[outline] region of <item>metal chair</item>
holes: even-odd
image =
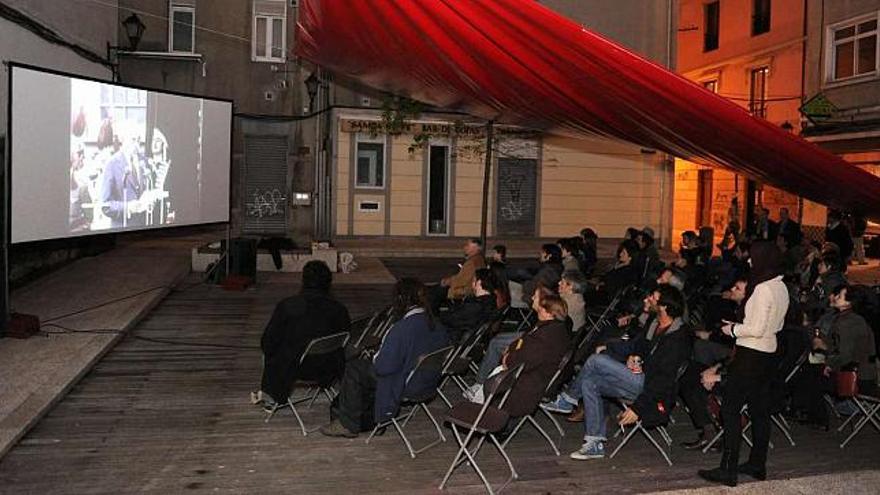
[[[439,424],[427,406],[437,395],[436,385],[440,379],[442,370],[455,348],[451,345],[419,357],[415,366],[407,376],[404,388],[404,395],[401,400],[401,408],[409,407],[409,411],[402,413],[398,416],[381,422],[376,425],[366,440],[367,445],[378,431],[392,425],[401,437],[412,459],[418,454],[446,440]],[[416,450],[413,449],[411,442],[404,432],[406,426],[418,410],[422,410],[433,424],[438,434],[438,439]],[[407,389],[411,382],[413,377],[425,373],[434,373],[437,377],[435,384],[420,393],[413,393]]]
[[[542,436],[549,444],[556,455],[559,457],[560,453],[555,443],[550,436],[538,423],[535,417],[535,413],[541,413],[551,420],[561,437],[565,437],[565,432],[553,415],[542,408],[536,403],[534,408],[534,412],[521,418],[512,432],[505,440],[502,445],[506,448],[507,444],[515,437],[525,423],[527,422],[534,426]],[[560,379],[564,370],[568,365],[573,355],[573,351],[569,351],[563,357],[556,371],[548,383],[544,393],[544,397],[555,397],[562,384]]]
[[[331,403],[336,394],[336,392],[332,385],[325,385],[316,381],[306,380],[297,380],[293,385],[293,389],[304,387],[308,389],[305,396],[295,399],[292,394],[288,398],[286,403],[275,403],[264,421],[268,423],[278,410],[289,407],[294,415],[304,436],[319,429],[315,428],[310,430],[305,427],[296,405],[309,401],[308,408],[314,403],[319,394],[323,393]],[[350,337],[347,331],[338,333],[311,340],[298,361],[301,366],[306,359],[328,355],[338,351],[343,351]]]
[[[442,491],[455,470],[463,463],[469,464],[480,478],[490,495],[498,493],[519,476],[502,443],[498,439],[496,435],[504,430],[509,420],[509,415],[503,408],[514,386],[521,375],[524,365],[521,364],[515,368],[501,372],[489,379],[484,386],[485,402],[481,405],[470,402],[459,403],[448,412],[445,419],[450,425],[459,448],[455,457],[439,487]],[[507,463],[511,476],[495,491],[476,462],[476,457],[487,437]],[[481,436],[474,449],[468,449],[469,445],[476,435]],[[500,397],[497,406],[491,404]],[[458,429],[466,431],[464,438]]]
[[[452,403],[442,391],[450,380],[463,392],[470,386],[465,380],[464,377],[473,372],[471,367],[472,361],[471,355],[475,348],[482,342],[493,322],[486,322],[462,341],[451,354],[449,359],[443,368],[441,381],[437,389],[439,395],[444,402],[448,407],[452,407]]]
[[[869,423],[880,432],[880,398],[859,393],[856,386],[852,393],[842,395],[838,389],[838,397],[850,399],[857,406],[858,410],[847,418],[840,426],[837,431],[841,432],[849,424],[855,421],[852,431],[840,445],[841,449],[845,448],[848,443]]]
[[[624,434],[623,438],[610,455],[609,459],[614,458],[619,451],[627,444],[636,433],[641,433],[660,453],[669,466],[673,465],[669,454],[652,435],[650,431],[652,429],[656,430],[660,435],[666,444],[667,448],[671,448],[673,442],[664,424],[647,426],[644,423],[641,417],[626,434],[623,426],[619,427],[614,437]],[[676,393],[672,396],[677,397],[677,385],[690,363],[686,361],[679,366],[676,373],[674,382],[676,387]],[[624,410],[628,410],[634,401],[618,398],[618,403]],[[667,413],[667,420],[669,420],[674,404],[670,404]]]

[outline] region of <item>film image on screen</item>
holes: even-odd
[[[149,90],[13,65],[11,101],[12,118],[11,203],[12,243],[114,232],[228,221],[232,102]]]
[[[70,233],[173,224],[175,220],[175,200],[170,194],[169,173],[173,166],[193,168],[198,173],[202,163],[176,164],[166,134],[156,125],[157,99],[147,91],[84,80],[72,80],[71,84]],[[190,109],[197,113],[192,117],[198,120],[195,130],[202,130],[202,107]],[[188,147],[200,148],[201,137],[199,132],[190,136],[193,140]],[[193,158],[201,160],[201,153],[197,153]]]

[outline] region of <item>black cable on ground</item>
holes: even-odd
[[[169,345],[203,347],[227,349],[246,350],[261,350],[260,346],[241,346],[225,344],[207,343],[184,341],[146,337],[131,334],[126,335],[133,339],[148,342]],[[69,333],[80,334],[126,334],[124,330],[107,328],[85,329],[77,329],[54,323],[43,324],[43,327],[50,327],[59,329],[61,331],[43,332],[49,335],[56,334],[65,334]]]

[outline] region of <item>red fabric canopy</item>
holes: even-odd
[[[584,28],[532,0],[304,0],[299,27],[298,54],[320,66],[377,88],[444,108],[463,111],[482,118],[554,132],[601,135],[655,148],[682,158],[717,163],[761,181],[841,210],[859,212],[880,220],[880,179],[764,120],[753,117],[746,110],[684,78]]]

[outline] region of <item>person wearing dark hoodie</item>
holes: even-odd
[[[544,287],[551,288],[557,287],[563,273],[562,256],[562,250],[555,244],[543,244],[539,260],[541,264],[539,269],[532,279],[525,282],[522,287],[522,301],[531,304],[532,298],[536,288],[540,285]]]
[[[331,415],[334,419],[319,430],[326,436],[353,438],[360,432],[369,430],[377,423],[391,419],[398,413],[403,394],[420,395],[436,387],[440,374],[433,373],[416,376],[406,385],[407,376],[415,367],[419,357],[449,345],[449,339],[446,329],[432,316],[424,285],[415,279],[403,278],[395,285],[394,313],[397,321],[388,332],[380,348],[372,360],[358,359],[348,362],[340,386],[339,394],[331,406]]]
[[[495,289],[494,277],[490,269],[486,268],[476,270],[472,284],[473,295],[467,297],[460,303],[454,306],[451,310],[441,314],[440,320],[448,330],[453,343],[459,343],[464,336],[476,331],[482,324],[493,320],[497,317],[498,311]]]
[[[789,305],[789,291],[782,279],[782,255],[775,243],[760,240],[751,246],[751,270],[744,307],[743,323],[725,323],[722,327],[723,333],[734,338],[736,343],[735,353],[728,369],[721,414],[725,430],[721,462],[718,468],[698,471],[698,475],[705,480],[730,486],[736,486],[739,472],[760,480],[766,479],[766,465],[771,425],[770,414],[770,387],[776,369],[777,333],[783,328]],[[747,404],[752,423],[753,442],[748,461],[739,466],[739,452],[742,440],[741,408]],[[711,390],[721,379],[717,366],[704,371],[702,379],[705,387]]]
[[[326,264],[320,261],[310,261],[304,266],[302,274],[302,287],[299,294],[284,299],[277,304],[261,338],[264,365],[260,391],[251,394],[251,399],[254,404],[262,403],[267,407],[286,402],[294,382],[298,379],[314,380],[323,383],[331,383],[341,376],[344,365],[344,355],[342,351],[318,358],[307,358],[300,364],[301,357],[311,340],[349,330],[350,318],[346,307],[330,296],[332,274]]]

